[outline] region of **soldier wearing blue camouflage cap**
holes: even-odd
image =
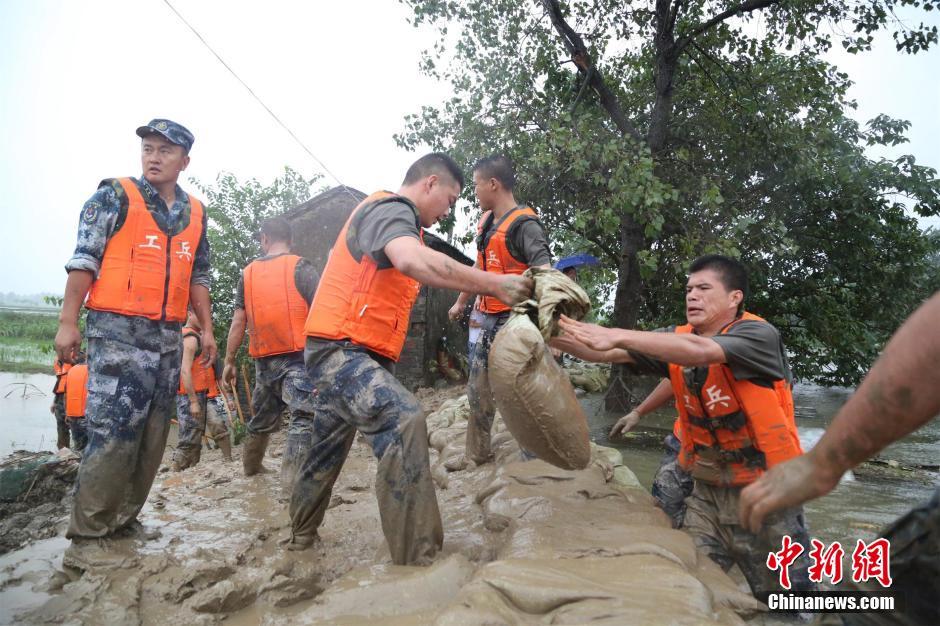
[[[206,235],[206,212],[202,203],[182,190],[176,182],[189,163],[194,137],[188,129],[168,119],[155,119],[135,131],[141,138],[142,177],[104,179],[81,211],[76,250],[66,265],[68,276],[55,346],[61,362],[74,362],[82,339],[77,322],[83,301],[88,311],[86,328],[89,375],[86,420],[88,441],[79,471],[67,537],[73,539],[63,564],[81,569],[113,562],[105,538],[139,531],[138,514],[146,500],[163,455],[180,374],[181,328],[190,302],[201,323],[203,358],[210,363],[216,358],[209,294],[209,247]]]

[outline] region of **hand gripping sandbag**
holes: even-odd
[[[576,397],[568,376],[556,362],[545,342],[557,332],[557,320],[561,313],[576,319],[582,319],[590,307],[588,296],[580,287],[557,270],[531,268],[524,273],[535,281],[533,299],[514,307],[510,318],[494,339],[489,354],[488,369],[489,381],[497,407],[509,430],[521,446],[541,459],[563,469],[582,469],[589,464],[591,452],[587,419]]]

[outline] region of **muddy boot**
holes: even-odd
[[[217,445],[222,452],[223,460],[228,462],[232,461],[232,449],[231,442],[229,438],[228,434],[216,440]]]
[[[246,438],[243,444],[243,467],[245,476],[250,476],[261,473],[266,473],[270,471],[262,465],[262,462],[270,436],[269,432],[260,434],[249,434]]]
[[[62,564],[66,567],[84,571],[95,569],[108,569],[122,567],[134,567],[137,563],[137,558],[126,550],[118,547],[108,539],[102,538],[73,538],[71,544],[64,552]]]
[[[177,448],[175,452],[171,468],[173,472],[178,472],[193,466],[197,464],[201,455],[201,447],[199,448]]]

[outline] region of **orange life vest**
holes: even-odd
[[[423,243],[423,231],[418,220],[417,211],[409,200],[386,191],[381,191],[368,196],[355,208],[340,233],[332,249],[309,311],[304,329],[305,335],[333,340],[345,339],[395,361],[399,359],[408,330],[411,310],[420,290],[420,283],[392,267],[379,269],[376,262],[363,251],[352,252],[347,242],[347,235],[358,214],[367,207],[390,202],[403,202],[415,209],[415,220]]]
[[[300,351],[304,349],[305,343],[304,327],[308,311],[308,304],[296,287],[295,278],[295,269],[301,257],[294,255],[282,255],[271,259],[258,259],[249,264],[243,272],[245,305],[249,334],[249,354],[254,358]]]
[[[691,381],[686,381],[686,374],[695,370],[669,363],[670,378],[676,399],[681,445],[678,463],[696,479],[719,486],[742,486],[753,482],[767,469],[802,453],[794,416],[794,411],[790,381],[775,380],[770,388],[748,380],[736,380],[727,364],[710,365],[705,382],[697,389],[690,389]],[[740,318],[721,331],[723,335],[739,321],[750,320],[764,322],[762,318],[745,312]],[[692,333],[692,326],[676,327],[676,333]]]
[[[209,398],[213,398],[219,396],[218,387],[216,381],[215,371],[212,365],[203,365],[199,357],[200,349],[197,353],[193,360],[191,368],[191,374],[194,393],[198,393],[206,391]],[[199,341],[199,331],[189,326],[183,328],[183,338],[194,337]],[[187,395],[181,372],[178,395]]]
[[[537,213],[530,207],[517,206],[512,209],[501,218],[487,240],[485,230],[486,223],[490,221],[492,213],[488,211],[484,213],[478,225],[478,235],[477,244],[478,250],[477,267],[485,271],[501,274],[522,274],[529,266],[516,259],[510,254],[507,243],[507,237],[510,229],[515,221],[525,216],[537,217]],[[480,296],[479,310],[489,314],[496,314],[508,311],[512,308],[493,296]]]
[[[85,416],[88,388],[88,369],[87,364],[79,364],[72,367],[68,370],[65,397],[65,413],[68,418],[82,418]]]
[[[56,383],[54,389],[54,394],[61,394],[66,392],[66,376],[68,372],[73,366],[71,363],[61,363],[59,359],[56,358],[53,365],[56,378]]]
[[[195,197],[189,196],[191,208],[189,225],[176,235],[169,238],[155,222],[135,182],[128,177],[118,179],[128,199],[127,215],[123,225],[111,237],[106,245],[98,277],[92,285],[86,306],[91,309],[114,312],[130,316],[140,316],[155,320],[182,321],[186,319],[191,277],[194,258],[203,230],[203,206]]]

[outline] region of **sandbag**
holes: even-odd
[[[583,318],[590,306],[587,294],[575,283],[556,270],[531,268],[524,273],[535,281],[533,299],[514,307],[510,318],[494,339],[489,353],[488,376],[497,407],[509,430],[521,446],[541,459],[563,469],[583,469],[590,463],[591,451],[587,419],[566,373],[555,361],[545,341],[557,333],[557,320],[561,313],[576,319]]]

